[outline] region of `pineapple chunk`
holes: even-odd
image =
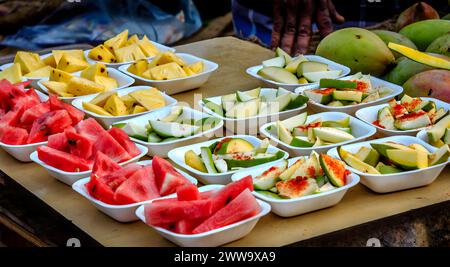
[[[140,40],[137,43],[143,52],[147,57],[151,57],[156,55],[160,52],[159,51],[151,41],[144,35],[144,37]]]
[[[147,70],[148,66],[148,63],[146,59],[141,59],[131,64],[127,69],[127,71],[136,75],[140,76],[143,72]]]
[[[49,80],[52,81],[62,82],[67,83],[71,80],[73,76],[71,74],[61,70],[57,69],[52,69],[49,76]]]
[[[121,100],[123,101],[126,106],[128,110],[132,110],[133,106],[137,103],[135,99],[129,95],[128,94],[126,95],[121,96]]]
[[[151,75],[154,80],[169,80],[178,78],[182,78],[187,76],[183,69],[177,63],[173,62],[165,64],[161,65],[160,65],[151,69],[150,70]]]
[[[182,67],[186,65],[185,61],[180,57],[175,54],[175,53],[169,51],[167,52],[162,53],[161,57],[158,62],[158,65],[160,65],[173,62],[177,63],[180,67]]]
[[[151,69],[149,69],[147,70],[140,75],[142,77],[146,79],[153,80],[153,78],[151,74]]]
[[[138,38],[137,34],[135,34],[131,36],[128,40],[125,45],[126,46],[139,42],[139,38]]]
[[[68,90],[67,88],[68,93],[72,94],[76,96],[80,96],[84,95],[93,94],[105,91],[105,87],[101,85],[84,78],[78,77],[74,77],[69,81],[68,86]]]
[[[188,66],[184,66],[183,69],[185,72],[187,76],[191,76],[197,74]]]
[[[52,55],[54,54],[50,55],[43,59],[41,60],[43,61],[45,65],[50,66],[53,68],[56,68],[57,64],[56,63],[55,57]]]
[[[94,81],[95,77],[95,76],[99,76],[108,77],[108,74],[107,69],[105,65],[101,63],[97,63],[92,65],[82,71],[80,76],[89,80]]]
[[[128,114],[127,109],[125,105],[121,99],[116,95],[111,95],[113,96],[109,97],[104,107],[105,110],[114,116],[119,116],[126,115]]]
[[[147,109],[142,106],[138,105],[137,105],[133,107],[131,114],[136,114],[141,113],[147,111]]]
[[[85,110],[101,115],[106,116],[112,116],[112,114],[108,113],[104,108],[100,107],[89,102],[82,102],[82,105]]]
[[[86,61],[83,50],[52,50],[52,54],[54,58],[55,63],[57,66],[59,62],[63,56],[64,55],[65,55],[76,58],[83,61]]]
[[[51,81],[42,81],[41,83],[47,88],[49,93],[64,97],[72,97],[73,95],[68,92],[68,84],[63,82]]]
[[[148,64],[147,68],[149,69],[157,66],[158,64],[159,66],[159,62],[162,56],[162,53],[161,53],[157,55],[148,63]]]
[[[142,51],[137,44],[133,44],[128,46],[127,46],[114,50],[115,55],[118,62],[122,62],[135,61],[141,59],[145,59],[146,57],[144,53]]]
[[[198,74],[202,72],[203,72],[204,68],[204,63],[203,61],[199,61],[194,63],[188,66],[194,73]]]
[[[14,59],[14,63],[16,63],[20,64],[22,75],[24,75],[28,73],[41,68],[45,66],[44,62],[41,60],[39,55],[35,53],[29,52],[20,51],[18,52],[17,52],[15,57]]]
[[[107,91],[99,94],[94,98],[90,101],[89,102],[94,105],[96,105],[100,107],[103,107],[106,103],[109,97],[110,97],[113,95],[117,95],[117,92],[113,91]]]
[[[155,88],[150,87],[149,89],[138,90],[130,93],[128,94],[133,97],[137,102],[148,110],[152,110],[163,107],[166,105],[164,97],[162,93]]]
[[[90,50],[88,57],[94,60],[100,61],[108,63],[114,63],[116,62],[116,58],[115,57],[111,52],[111,51],[107,49],[104,45],[100,45]]]
[[[14,63],[13,65],[0,72],[0,80],[5,79],[9,81],[11,83],[18,83],[22,81],[22,77],[21,66],[19,63]]]
[[[114,51],[125,46],[128,39],[128,30],[125,30],[123,31],[114,37],[109,39],[108,40],[104,42],[104,45],[111,50]]]
[[[85,61],[80,59],[72,56],[68,54],[63,54],[57,65],[57,69],[58,69],[71,73],[79,71],[84,69],[88,67],[90,65]]]
[[[33,71],[24,75],[25,77],[34,78],[44,78],[49,77],[51,72],[52,68],[51,66],[45,66],[41,68]]]
[[[115,89],[119,86],[118,85],[117,81],[113,78],[101,76],[95,76],[94,78],[94,82],[103,86],[104,86],[107,91]]]

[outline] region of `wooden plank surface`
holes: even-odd
[[[431,186],[389,194],[377,194],[360,185],[350,190],[341,203],[334,207],[304,215],[286,219],[270,214],[260,220],[253,231],[246,237],[227,246],[282,246],[342,229],[400,213],[410,210],[450,200],[450,173],[447,167],[438,179]],[[173,246],[173,244],[161,237],[141,222],[121,224],[101,213],[86,200],[70,188],[49,176],[44,169],[33,163],[21,163],[12,158],[5,151],[0,151],[0,169],[20,184],[92,237],[105,246]],[[249,89],[262,85],[257,80],[252,78],[245,73],[246,68],[273,56],[272,52],[259,46],[230,37],[214,39],[177,47],[177,51],[190,53],[217,62],[220,66],[217,72],[213,74],[207,84],[196,90],[175,95],[178,100],[192,105],[199,98],[225,94],[241,89]],[[194,94],[204,94],[195,98]]]

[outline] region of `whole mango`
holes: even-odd
[[[399,44],[415,49],[417,49],[416,45],[410,40],[405,36],[395,32],[384,30],[373,30],[371,31],[377,35],[377,36],[381,38],[386,45],[390,42],[396,43]],[[398,58],[402,56],[402,55],[394,51],[393,52],[395,58]]]
[[[450,102],[450,71],[446,70],[429,70],[417,74],[408,79],[403,86],[405,95],[406,94],[413,97],[417,96],[422,97],[431,97],[439,99],[448,103]]]
[[[417,46],[419,50],[423,51],[437,38],[449,32],[450,32],[450,21],[448,20],[432,19],[434,20],[426,20],[417,22],[409,25],[401,29],[399,33],[409,38]]]
[[[426,52],[428,52],[440,54],[450,57],[450,32],[448,33],[443,35],[437,38],[427,47]]]
[[[418,2],[408,8],[402,12],[399,16],[397,20],[396,25],[397,30],[399,30],[408,25],[418,21],[430,19],[439,19],[439,15],[437,11],[431,6],[423,2]]]
[[[386,71],[387,67],[395,61],[394,55],[382,40],[374,33],[365,29],[352,27],[338,30],[330,34],[321,41],[317,47],[316,54],[344,65],[350,68],[352,73],[361,72],[365,74],[370,74],[376,76],[380,76]]]

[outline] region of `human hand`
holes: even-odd
[[[344,18],[336,10],[332,0],[274,0],[274,19],[271,44],[272,47],[280,47],[289,54],[302,54],[306,53],[309,45],[312,33],[312,23],[316,23],[321,36],[324,37],[333,31],[333,22],[340,23],[344,23]]]

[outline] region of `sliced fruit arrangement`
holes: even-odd
[[[251,167],[270,162],[283,158],[286,154],[280,150],[276,153],[269,153],[267,150],[269,146],[269,140],[265,139],[256,147],[246,140],[241,138],[225,138],[220,141],[215,143],[208,147],[201,147],[199,155],[192,150],[187,151],[184,156],[185,158],[185,163],[192,168],[201,172],[213,174],[218,173],[224,173],[245,168]]]
[[[23,145],[47,141],[48,137],[53,134],[57,134],[64,131],[68,127],[75,125],[84,118],[85,113],[67,104],[62,102],[54,96],[50,96],[49,100],[45,101],[41,100],[33,88],[25,89],[29,82],[14,85],[3,79],[0,83],[0,142],[11,145]]]
[[[438,150],[433,153],[420,144],[414,144],[406,145],[394,142],[386,142],[382,143],[370,143],[370,147],[361,147],[356,153],[352,153],[343,149],[341,146],[337,148],[339,156],[346,164],[355,169],[364,173],[380,175],[381,174],[390,174],[403,172],[418,169],[422,169],[446,162],[450,155],[450,151],[448,145],[443,146]]]
[[[357,138],[352,135],[352,131],[350,123],[350,117],[346,117],[345,119],[333,121],[323,121],[321,118],[308,122],[308,116],[306,112],[300,114],[285,120],[276,122],[276,123],[270,126],[266,129],[282,142],[291,146],[298,147],[320,147],[347,141]]]
[[[59,69],[51,69],[48,80],[41,81],[41,84],[46,87],[49,93],[57,95],[61,97],[70,97],[87,95],[112,90],[117,88],[118,84],[117,80],[109,76],[106,66],[100,63],[90,65],[81,72],[80,76],[76,76]]]
[[[301,107],[308,101],[307,97],[293,93],[285,89],[281,88],[269,91],[263,94],[261,88],[257,88],[247,91],[238,91],[232,94],[222,96],[220,105],[211,101],[206,98],[202,100],[205,106],[218,115],[222,117],[238,119],[251,117],[261,115],[270,115],[276,113]]]
[[[0,79],[6,79],[13,83],[19,82],[24,78],[44,78],[49,77],[52,69],[56,69],[71,73],[72,72],[76,72],[87,68],[89,65],[84,55],[82,50],[53,50],[51,55],[43,58],[37,53],[22,51],[18,51],[15,56],[13,64],[7,68],[0,72]]]
[[[153,158],[151,165],[141,165],[134,163],[129,164],[122,167],[100,151],[96,155],[90,180],[86,185],[86,189],[92,197],[105,203],[113,205],[124,205],[136,203],[168,195],[176,192],[178,188],[189,185],[195,186],[181,174],[167,161],[157,156]]]
[[[124,31],[113,37],[107,40],[103,43],[90,50],[88,57],[93,60],[108,63],[120,63],[134,61],[145,58],[154,56],[160,52],[151,41],[150,41],[145,34],[141,39],[136,35],[128,36],[129,34],[128,30],[124,30]]]
[[[324,154],[318,155],[314,150],[308,158],[301,157],[289,167],[287,159],[276,166],[271,167],[259,175],[252,178],[255,191],[267,197],[278,199],[291,199],[329,191],[347,184],[347,176],[351,173],[345,167],[344,162]]]
[[[305,56],[301,55],[293,58],[279,47],[276,50],[276,57],[262,62],[263,67],[256,73],[266,79],[281,83],[290,84],[304,84],[312,82],[318,82],[324,78],[336,79],[342,74],[342,70],[330,70],[328,64],[320,62],[312,61],[308,60]]]
[[[438,108],[435,102],[430,100],[424,100],[419,97],[411,97],[405,94],[398,103],[395,99],[390,100],[388,106],[383,108],[378,111],[377,120],[371,123],[377,126],[389,130],[414,130],[426,127],[437,123],[448,114],[448,111],[443,108]]]
[[[60,170],[68,172],[78,172],[90,170],[98,153],[101,152],[114,161],[120,163],[131,159],[137,156],[141,153],[137,146],[133,143],[125,132],[118,128],[112,128],[107,131],[103,129],[94,119],[90,118],[79,122],[75,127],[66,126],[61,133],[55,134],[48,137],[48,145],[38,147],[37,152],[38,158],[45,163]]]
[[[166,102],[163,94],[157,88],[149,87],[144,89],[133,91],[125,95],[119,96],[118,91],[107,91],[99,94],[91,100],[86,102],[82,101],[82,105],[85,110],[104,116],[121,116],[133,114],[138,114],[143,112],[155,110],[166,106]]]
[[[206,232],[233,224],[259,214],[261,209],[257,201],[251,192],[253,188],[251,176],[229,184],[221,189],[201,192],[193,185],[188,185],[177,188],[177,198],[159,199],[145,205],[144,211],[146,223],[152,226],[161,227],[169,231],[181,234],[197,234]]]
[[[174,106],[166,117],[159,119],[149,120],[147,125],[141,125],[133,122],[117,123],[111,126],[120,128],[131,137],[140,140],[151,143],[161,143],[168,142],[185,138],[213,128],[220,123],[221,120],[213,116],[201,118],[196,120],[192,118],[191,114],[184,111],[183,107],[179,106]]]
[[[336,107],[353,105],[357,105],[363,103],[369,103],[392,93],[393,91],[390,87],[382,86],[374,87],[371,82],[370,75],[363,75],[361,72],[349,77],[344,80],[328,79],[320,79],[320,89],[308,90],[304,91],[304,94],[313,101],[319,104]]]
[[[161,53],[155,56],[150,62],[145,59],[143,60],[139,60],[131,64],[127,69],[128,72],[149,80],[169,80],[186,77],[198,74],[204,71],[204,61],[198,61],[190,64],[186,63],[184,59],[172,52],[168,51],[168,52]]]
[[[446,145],[450,145],[450,115],[446,115],[436,123],[433,126],[426,130],[428,138],[429,143],[434,146],[437,147],[441,147]]]

